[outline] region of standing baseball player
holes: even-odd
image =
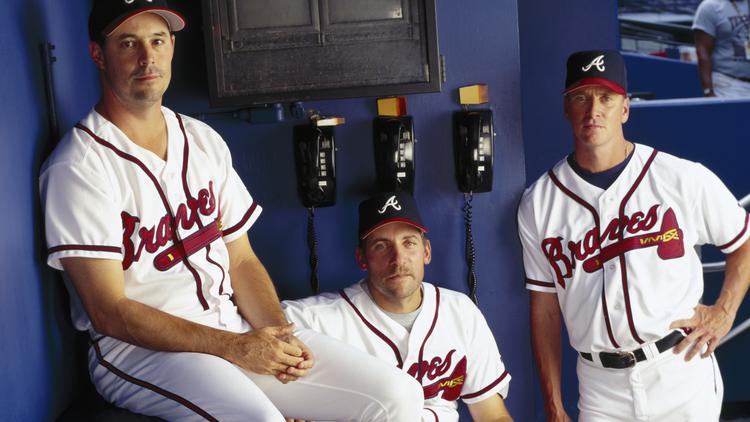
[[[586,51],[573,54],[568,58],[563,111],[573,130],[574,150],[525,191],[518,212],[519,233],[523,246],[527,288],[531,291],[531,322],[533,346],[549,421],[570,421],[561,403],[560,380],[560,313],[564,319],[572,347],[578,351],[579,406],[581,422],[615,421],[701,422],[718,421],[723,393],[722,381],[713,352],[721,338],[728,332],[750,281],[750,247],[748,243],[748,215],[718,177],[701,165],[625,140],[622,128],[630,113],[624,59],[615,51]],[[700,304],[703,288],[702,266],[693,246],[706,243],[715,244],[728,255],[723,289],[715,305]]]
[[[288,318],[296,324],[330,335],[373,355],[410,375],[421,383],[425,399],[422,421],[458,421],[457,401],[460,397],[467,405],[475,422],[512,421],[504,403],[511,378],[504,366],[492,334],[479,309],[463,294],[423,282],[424,266],[431,261],[431,247],[414,200],[408,193],[382,193],[362,202],[359,208],[359,245],[356,251],[356,259],[362,270],[367,272],[365,279],[337,293],[327,293],[296,301],[284,301],[283,306]]]
[[[41,192],[45,213],[49,265],[64,270],[72,302],[72,315],[76,328],[90,332],[89,371],[97,390],[106,400],[131,411],[178,421],[283,421],[285,417],[309,416],[318,420],[415,421],[423,408],[422,392],[417,382],[392,366],[322,334],[293,327],[284,316],[269,275],[252,250],[246,232],[262,212],[232,167],[229,150],[219,135],[204,124],[160,106],[170,79],[175,33],[185,26],[183,19],[162,0],[96,0],[89,19],[90,54],[100,73],[102,96],[92,111],[68,132],[44,166],[41,177]]]

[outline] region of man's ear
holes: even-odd
[[[364,251],[359,247],[358,246],[355,250],[355,255],[357,263],[361,270],[366,271],[367,269],[367,263]]]
[[[424,264],[426,265],[430,263],[431,261],[431,245],[430,240],[425,238],[424,241],[424,246],[425,250],[424,257]]]
[[[105,63],[103,51],[102,46],[98,43],[90,40],[89,45],[89,51],[91,59],[100,70],[104,70]]]
[[[630,101],[628,97],[626,95],[623,102],[623,111],[622,118],[621,120],[623,124],[627,122],[629,118]]]

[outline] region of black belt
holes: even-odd
[[[643,349],[641,348],[627,352],[602,352],[598,353],[602,366],[606,368],[623,369],[633,367],[638,362],[646,360],[646,355]],[[673,331],[672,333],[655,342],[656,349],[661,353],[670,349],[680,342],[685,337],[680,331]],[[585,359],[593,362],[594,361],[591,353],[583,352],[579,352],[580,356]]]

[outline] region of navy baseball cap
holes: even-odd
[[[167,23],[171,32],[176,32],[182,30],[185,26],[185,20],[179,13],[170,8],[165,0],[94,0],[93,6],[89,16],[88,27],[90,40],[95,40],[108,36],[117,29],[117,27],[128,19],[142,13],[153,13],[162,17]]]
[[[624,59],[619,52],[611,50],[592,50],[576,52],[570,55],[567,61],[567,72],[564,95],[577,89],[589,86],[603,86],[621,95],[627,95],[627,77]]]
[[[420,214],[413,197],[408,192],[388,192],[376,195],[360,203],[359,208],[359,227],[358,234],[360,240],[364,239],[374,231],[379,228],[390,223],[399,222],[405,223],[413,226],[424,232],[428,232],[422,223]]]

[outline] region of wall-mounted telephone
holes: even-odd
[[[493,160],[494,138],[493,115],[491,110],[474,110],[454,112],[454,153],[457,183],[461,192],[486,192],[491,191],[493,178]]]
[[[413,194],[415,174],[415,145],[413,121],[412,116],[378,116],[373,123],[373,139],[377,182],[381,191],[405,191]]]
[[[294,150],[298,190],[299,197],[306,208],[333,206],[336,200],[335,162],[335,151],[334,130],[332,126],[318,126],[314,124],[294,126]]]

